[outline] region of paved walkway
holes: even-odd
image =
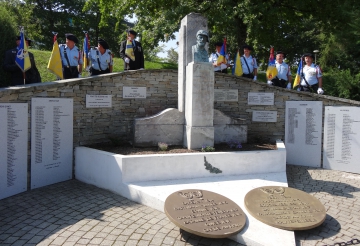
[[[0,201],[0,245],[154,245],[210,245],[223,246],[242,245],[227,239],[208,239],[182,232],[171,222],[167,218],[165,214],[151,208],[136,203],[105,190],[75,180],[71,180],[26,192],[4,199]],[[360,175],[351,173],[288,165],[287,169],[289,186],[309,193],[320,199],[327,209],[327,218],[322,225],[314,229],[295,232],[297,245],[331,245],[342,242],[347,242],[353,239],[360,239]]]

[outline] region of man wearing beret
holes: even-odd
[[[19,35],[16,39],[16,43],[17,47],[13,49],[9,50],[5,52],[5,57],[4,61],[3,66],[4,71],[10,72],[12,81],[11,85],[23,85],[24,83],[24,78],[22,70],[19,67],[15,62],[19,47],[21,38]],[[31,52],[27,52],[29,53],[30,62],[31,64],[31,68],[26,71],[25,74],[25,84],[28,84],[41,82],[41,79],[40,74],[36,66],[34,56]],[[27,47],[31,46],[31,44],[32,40],[25,38]]]
[[[303,91],[312,92],[320,94],[324,94],[324,90],[322,88],[322,72],[319,66],[312,63],[314,58],[312,53],[305,53],[303,56],[305,63],[302,68],[300,84],[298,90]]]
[[[76,78],[81,77],[83,60],[82,57],[80,50],[74,45],[78,43],[78,39],[73,34],[69,33],[65,35],[66,39],[66,44],[60,44],[59,46],[62,63],[64,79]]]
[[[221,49],[223,45],[223,43],[222,42],[219,42],[215,43],[215,53],[212,53],[209,58],[209,63],[210,61],[213,65],[214,69],[215,72],[226,73],[227,73],[227,68],[230,67],[229,62],[229,57],[227,54],[226,57],[227,63],[223,63],[219,64],[217,62],[218,58],[220,55]]]
[[[91,59],[91,65],[90,72],[91,76],[108,73],[111,73],[113,70],[113,63],[112,54],[110,50],[109,51],[109,46],[107,42],[103,39],[99,38],[98,40],[98,44],[97,48],[93,49],[92,48],[88,54],[89,58],[90,61]]]
[[[255,82],[257,79],[257,68],[258,68],[257,64],[256,59],[251,56],[251,52],[253,49],[252,47],[248,45],[245,45],[243,46],[244,54],[241,58],[243,73],[242,77],[250,78],[254,80]]]
[[[120,45],[120,56],[124,61],[124,70],[133,70],[144,69],[144,58],[143,49],[140,42],[136,41],[135,39],[137,35],[137,33],[133,30],[131,29],[127,31],[127,40],[122,41]],[[130,57],[126,54],[127,42],[129,40],[132,46],[134,57]]]
[[[269,81],[268,82],[269,85],[273,85],[279,87],[290,89],[291,89],[291,79],[292,81],[290,66],[284,62],[285,54],[283,51],[277,51],[276,54],[276,60],[275,64],[278,72],[276,77]]]

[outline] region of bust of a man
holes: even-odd
[[[201,30],[199,30],[196,35],[197,40],[197,44],[192,46],[192,50],[193,60],[195,62],[208,62],[208,54],[205,48],[205,46],[208,41],[209,40],[207,31]]]

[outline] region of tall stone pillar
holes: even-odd
[[[185,113],[184,146],[190,149],[200,149],[203,145],[208,146],[214,146],[214,129],[213,125],[214,105],[214,73],[212,63],[200,62],[196,63],[192,62],[186,66],[186,86]]]
[[[179,33],[178,68],[178,109],[181,113],[185,111],[185,102],[186,80],[186,67],[189,63],[193,61],[192,54],[192,45],[196,44],[196,34],[198,30],[203,30],[208,31],[207,19],[199,14],[197,13],[190,13],[184,17],[181,21],[181,25]]]

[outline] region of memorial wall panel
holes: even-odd
[[[73,147],[73,99],[53,98],[32,98],[31,115],[31,189],[37,188],[59,182],[71,179],[72,175]]]
[[[285,136],[286,156],[286,160],[288,164],[300,165],[316,167],[321,167],[321,150],[322,128],[322,101],[286,101],[285,124]]]
[[[325,107],[324,128],[323,162],[323,168],[345,171],[349,172],[360,173],[360,166],[359,162],[360,158],[360,107],[350,107],[329,106]]]
[[[1,199],[23,192],[27,190],[27,157],[28,135],[28,103],[0,103],[0,199]]]

